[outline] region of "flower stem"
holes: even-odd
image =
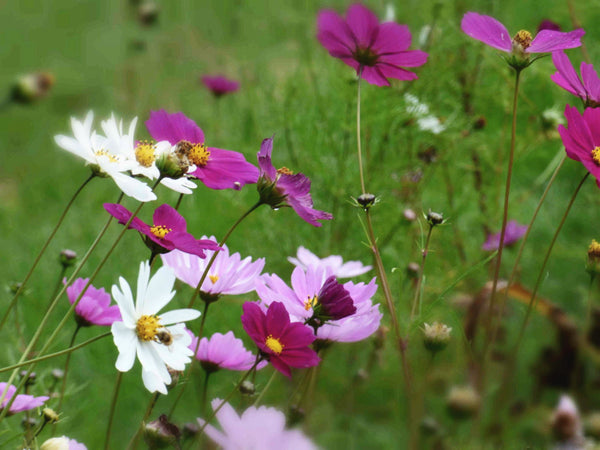
[[[57,412],[60,413],[62,406],[65,392],[70,360],[72,353],[68,351],[63,372],[63,376],[61,389],[59,399],[58,405],[56,409]],[[78,324],[77,325],[72,336],[69,344],[69,348],[73,347],[76,337],[78,333],[82,326]],[[53,427],[53,435],[56,428],[56,422]]]
[[[155,406],[160,395],[160,392],[155,392],[151,397],[150,401],[147,407],[144,415],[136,432],[127,446],[127,449],[131,449],[136,447],[140,435],[142,434],[144,426],[146,422],[150,416]]]
[[[75,192],[69,202],[68,202],[57,223],[47,239],[22,283],[21,284],[10,303],[0,322],[0,331],[5,324],[11,310],[24,290],[30,278],[47,248],[57,232],[70,208],[80,193],[88,183],[95,175],[92,173],[80,186]]]
[[[362,195],[366,193],[366,191],[363,170],[362,156],[361,143],[361,115],[360,111],[361,97],[361,81],[363,69],[362,64],[359,69],[357,84],[357,111],[356,115],[357,135],[357,149],[359,169],[361,188]]]
[[[116,405],[120,389],[123,373],[119,371],[116,380],[110,407],[110,409],[105,438],[104,446],[104,450],[108,450],[109,446],[112,429],[112,427]]]
[[[262,399],[264,395],[270,387],[278,372],[274,369],[273,372],[267,383],[255,400],[252,405],[255,406],[259,404]]]
[[[430,224],[426,240],[425,245],[422,251],[422,261],[418,280],[415,289],[415,293],[412,306],[411,313],[411,321],[413,320],[416,312],[417,306],[420,302],[421,295],[421,288],[424,276],[424,272],[427,255],[428,255],[430,239],[434,225]]]
[[[202,393],[201,402],[202,402],[201,406],[201,410],[203,415],[206,415],[207,396],[209,380],[211,372],[209,371],[205,371],[204,384],[203,382]]]
[[[182,194],[180,194],[177,201],[174,209],[175,209],[177,212],[181,204],[182,200],[184,196],[183,192]]]

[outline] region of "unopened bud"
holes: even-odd
[[[255,384],[248,380],[244,380],[239,387],[239,391],[244,395],[254,395],[255,391]]]
[[[32,73],[21,76],[15,83],[12,90],[12,99],[16,102],[26,104],[32,103],[46,96],[50,90],[54,83],[54,77],[51,73],[43,72]]]
[[[185,153],[185,146],[183,143],[179,143],[175,152],[165,152],[156,159],[156,165],[162,177],[177,179],[186,174],[189,168],[190,164]]]
[[[412,222],[416,220],[417,218],[417,214],[411,209],[408,208],[403,210],[403,216],[407,221]]]
[[[443,214],[434,212],[430,210],[429,211],[425,217],[430,226],[434,226],[443,224],[444,222]]]
[[[588,247],[587,256],[586,271],[593,275],[600,274],[600,244],[594,238]]]
[[[487,121],[485,117],[483,116],[478,116],[480,117],[476,118],[473,124],[473,129],[476,130],[480,130],[485,128],[487,124]]]
[[[369,193],[365,193],[360,195],[356,198],[358,204],[362,206],[364,209],[368,209],[375,205],[377,202],[377,197],[374,195]]]
[[[60,369],[56,368],[51,371],[51,373],[52,377],[56,380],[62,380],[62,379],[64,376],[64,371]]]
[[[138,19],[141,24],[146,26],[150,26],[156,23],[159,16],[159,8],[157,4],[151,1],[147,1],[138,6]]]
[[[24,430],[29,430],[35,428],[38,424],[38,420],[32,417],[24,417],[21,422],[21,424]]]
[[[43,414],[41,414],[44,419],[44,421],[50,423],[54,423],[58,422],[59,418],[59,416],[53,409],[49,408],[43,408],[42,413]]]
[[[60,252],[59,259],[60,262],[63,267],[66,268],[73,266],[75,264],[77,257],[77,255],[75,251],[69,249],[65,249]]]
[[[305,410],[297,405],[291,405],[288,411],[288,418],[287,422],[290,427],[292,427],[304,421],[306,414]]]
[[[407,265],[406,269],[406,273],[409,278],[417,279],[419,276],[421,269],[420,265],[415,262],[411,262]]]
[[[577,444],[575,443],[582,439],[583,434],[581,421],[577,407],[572,399],[566,395],[562,395],[558,404],[553,414],[551,424],[553,433],[556,439],[560,442]]]
[[[479,394],[470,386],[456,386],[451,388],[447,398],[447,406],[450,413],[457,418],[467,418],[476,414],[479,409],[481,401]]]
[[[147,423],[144,428],[144,438],[146,442],[151,449],[157,449],[172,446],[178,442],[181,436],[179,428],[173,424],[169,422],[167,416],[163,414],[158,418],[160,419]]]
[[[424,330],[423,328],[424,337],[423,341],[426,349],[435,354],[437,352],[444,349],[448,344],[450,340],[450,334],[453,329],[446,325],[438,322],[435,322],[430,325],[424,322]]]
[[[13,282],[8,286],[8,290],[14,295],[21,289],[22,283],[20,282]]]
[[[26,387],[34,385],[36,381],[36,373],[34,372],[28,373],[28,371],[26,370],[22,370],[19,374],[21,378],[27,377],[25,384]]]
[[[197,425],[199,424],[193,423],[185,423],[183,426],[182,432],[182,436],[184,440],[191,439],[193,439],[197,436],[200,431],[200,426]]]

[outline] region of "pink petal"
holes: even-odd
[[[319,13],[317,20],[317,39],[329,52],[333,57],[351,56],[355,48],[355,44],[348,26],[345,22],[342,17],[338,15],[335,11],[329,10],[324,10]]]
[[[158,111],[151,111],[150,117],[145,123],[148,131],[154,140],[159,141],[167,141],[173,145],[177,144],[180,141],[185,140],[194,143],[204,143],[204,136],[203,132],[192,119],[190,119],[180,112],[171,114],[162,109]]]
[[[531,45],[526,49],[526,53],[535,53],[552,52],[558,50],[574,48],[581,46],[581,38],[586,32],[582,29],[577,29],[568,33],[550,30],[543,30],[538,33],[531,43]]]
[[[399,24],[392,22],[388,22],[380,25],[379,30],[379,34],[376,41],[373,45],[373,50],[378,54],[392,54],[407,50],[411,44],[411,34],[408,26]]]
[[[503,24],[494,18],[486,15],[481,15],[474,12],[467,12],[464,16],[461,22],[461,28],[467,35],[484,43],[494,48],[507,52],[512,51],[512,40],[510,34]]]
[[[375,14],[361,4],[355,4],[350,6],[347,12],[347,23],[356,40],[357,44],[362,47],[369,47],[376,41],[379,31],[379,22]]]
[[[551,76],[552,81],[572,94],[585,98],[586,94],[585,89],[569,59],[563,51],[552,52],[552,60],[558,72],[552,75]]]

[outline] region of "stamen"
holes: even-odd
[[[315,297],[308,297],[304,304],[304,307],[306,311],[309,311],[310,309],[314,309],[314,307],[318,304],[319,300],[317,295],[313,296]]]
[[[208,275],[209,278],[212,283],[214,284],[218,281],[219,277],[218,275]]]
[[[277,338],[273,338],[273,336],[272,335],[268,335],[265,342],[265,345],[276,354],[279,355],[282,351],[284,347],[284,346]]]
[[[525,30],[519,30],[521,31],[517,32],[513,39],[513,41],[517,43],[521,46],[523,50],[527,49],[530,46],[533,39],[531,33]]]
[[[600,147],[596,146],[591,152],[591,155],[593,160],[596,165],[600,166]]]
[[[136,159],[141,166],[147,167],[151,167],[155,160],[155,146],[152,142],[144,140],[138,143],[135,149],[135,155]]]
[[[142,315],[138,320],[136,326],[136,332],[139,339],[143,341],[150,341],[155,339],[159,330],[163,328],[163,327],[160,323],[159,317],[155,315]]]
[[[155,225],[150,228],[150,230],[154,235],[160,239],[163,239],[168,233],[172,231],[172,228],[168,228],[164,225]]]
[[[284,166],[278,169],[277,168],[277,173],[280,174],[289,175],[293,175],[294,173],[293,171]]]
[[[110,162],[112,162],[114,163],[118,161],[118,159],[112,154],[105,150],[98,150],[94,152],[94,153],[97,157],[104,156],[108,158]]]
[[[190,161],[198,167],[205,167],[210,157],[210,153],[205,145],[200,143],[198,143],[193,145],[189,151],[188,157]]]

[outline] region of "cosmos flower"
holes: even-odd
[[[245,371],[253,367],[256,361],[256,355],[245,348],[243,342],[239,339],[235,337],[232,331],[227,332],[226,334],[216,333],[209,338],[203,337],[198,346],[198,338],[189,332],[192,336],[192,341],[189,347],[193,352],[197,347],[196,359],[200,361],[203,368],[209,372],[213,372],[219,369],[223,369],[239,371]],[[259,369],[265,366],[267,362],[262,362],[256,367]]]
[[[93,112],[89,111],[83,122],[72,117],[71,122],[73,137],[61,135],[54,136],[58,146],[83,159],[90,165],[95,174],[104,177],[111,177],[124,194],[142,202],[152,201],[157,198],[149,186],[137,179],[133,178],[124,172],[129,171],[129,166],[125,161],[120,138],[110,139],[97,134],[92,128]],[[115,121],[113,116],[108,122]]]
[[[197,240],[192,235],[187,232],[187,225],[185,219],[173,208],[167,204],[163,204],[156,209],[153,215],[153,221],[152,225],[148,225],[136,217],[130,223],[129,228],[136,230],[146,237],[145,240],[149,248],[157,253],[163,253],[177,249],[187,253],[193,254],[203,258],[205,257],[205,250],[219,250],[220,248],[217,243],[211,240],[203,239]],[[119,223],[124,225],[130,220],[132,213],[119,204],[113,204],[107,203],[103,206],[112,216],[118,219]]]
[[[142,365],[142,377],[144,385],[149,391],[167,394],[167,385],[171,383],[171,377],[166,367],[181,371],[185,369],[185,364],[190,363],[193,352],[188,348],[192,340],[185,328],[184,322],[195,319],[200,316],[200,312],[192,309],[173,310],[159,315],[159,311],[168,304],[175,294],[172,288],[176,277],[169,267],[161,267],[151,279],[150,276],[150,266],[147,261],[140,264],[135,306],[131,289],[125,278],[119,277],[119,286],[113,285],[112,294],[120,309],[123,321],[114,322],[111,328],[114,342],[120,352],[115,367],[122,372],[130,371],[135,361],[136,354]]]
[[[286,450],[316,450],[316,446],[299,430],[285,430],[286,421],[285,415],[277,409],[263,406],[257,407],[252,406],[246,409],[240,416],[229,403],[225,403],[215,414],[223,432],[210,425],[202,419],[197,419],[200,426],[204,427],[204,432],[221,448],[227,450],[240,449]],[[216,411],[222,403],[221,399],[216,398],[211,402],[212,408]]]
[[[581,37],[586,33],[582,28],[569,32],[563,32],[545,29],[540,31],[534,39],[530,32],[523,30],[519,31],[512,39],[505,26],[493,17],[472,12],[467,12],[462,19],[461,28],[467,35],[492,47],[511,54],[507,62],[517,69],[521,69],[530,65],[529,55],[536,53],[545,53],[560,50],[579,47],[581,43]]]
[[[590,173],[594,176],[599,187],[600,187],[600,136],[598,132],[600,128],[600,109],[596,108],[586,108],[582,116],[576,107],[570,107],[568,104],[565,109],[565,115],[568,127],[559,124],[558,130],[566,150],[567,156],[572,159],[581,162]]]
[[[389,86],[388,77],[400,80],[412,80],[417,78],[416,74],[402,67],[417,67],[423,65],[427,60],[427,53],[419,50],[408,50],[411,44],[412,36],[407,26],[392,22],[380,23],[375,15],[365,7],[359,4],[355,4],[349,7],[345,20],[333,10],[323,10],[319,13],[317,21],[317,38],[328,51],[330,55],[340,59],[346,64],[354,68],[359,75],[369,83],[380,86]]]
[[[111,298],[109,294],[103,288],[97,289],[91,284],[86,290],[75,308],[76,320],[79,326],[89,326],[93,325],[104,326],[110,326],[113,322],[122,320],[118,305],[110,306]],[[67,295],[70,303],[73,305],[90,279],[87,278],[78,278],[66,289]]]
[[[314,210],[310,189],[311,183],[309,179],[301,173],[294,174],[286,166],[276,170],[271,161],[273,138],[263,139],[260,150],[257,156],[261,173],[257,186],[261,198],[261,202],[270,205],[274,210],[283,206],[290,206],[304,220],[314,226],[322,226],[317,220],[330,220],[334,217],[325,211]]]
[[[226,94],[236,92],[239,88],[240,83],[236,81],[228,79],[221,75],[212,76],[206,75],[201,77],[201,81],[207,89],[209,89],[214,96],[218,98]]]
[[[40,450],[87,450],[87,447],[73,439],[71,439],[65,436],[59,437],[54,437],[47,440],[40,446]]]
[[[314,350],[309,347],[315,339],[312,329],[301,323],[291,323],[289,315],[283,303],[277,302],[271,303],[265,314],[260,306],[256,303],[246,302],[243,306],[242,324],[245,331],[257,345],[261,353],[273,366],[277,370],[286,376],[291,377],[291,367],[300,368],[306,368],[318,365],[320,359]]]
[[[600,79],[593,65],[581,61],[580,71],[581,75],[580,79],[569,59],[563,51],[552,52],[552,59],[557,71],[550,78],[559,86],[583,100],[585,106],[596,107],[600,106]]]
[[[372,266],[365,266],[359,261],[349,261],[344,264],[342,257],[337,255],[331,255],[321,259],[304,247],[300,246],[297,251],[296,257],[288,257],[288,261],[293,264],[306,270],[308,266],[328,268],[332,274],[339,278],[349,278],[361,275],[372,269]]]
[[[9,409],[8,415],[10,415],[29,410],[42,406],[49,398],[48,396],[33,397],[32,395],[18,394]],[[8,385],[4,382],[0,382],[0,397],[5,396],[0,406],[0,410],[4,409],[15,394],[16,390],[16,387],[12,385]]]
[[[230,254],[227,246],[223,245],[222,249],[218,253],[201,287],[201,295],[203,299],[217,299],[223,295],[236,295],[248,293],[254,291],[255,280],[263,270],[265,262],[264,258],[260,258],[253,262],[250,256],[242,260],[239,253]],[[172,268],[177,278],[194,288],[197,286],[214,252],[207,250],[205,259],[179,251],[175,250],[167,254],[162,255],[163,264]],[[216,246],[217,242],[214,236],[208,238],[202,235],[202,240],[208,240]]]
[[[164,110],[151,111],[149,120],[145,123],[149,133],[157,141],[168,141],[170,145],[174,147],[174,152],[183,160],[187,160],[189,167],[187,174],[199,179],[208,187],[212,189],[239,189],[246,184],[256,183],[258,176],[258,169],[253,165],[247,162],[241,153],[206,146],[203,131],[190,119],[180,112],[171,114]]]
[[[519,225],[516,221],[512,220],[506,224],[504,243],[505,247],[513,245],[527,232],[528,226],[526,225]],[[493,251],[498,249],[500,242],[501,232],[489,234],[486,241],[482,246],[482,249],[488,251]]]

